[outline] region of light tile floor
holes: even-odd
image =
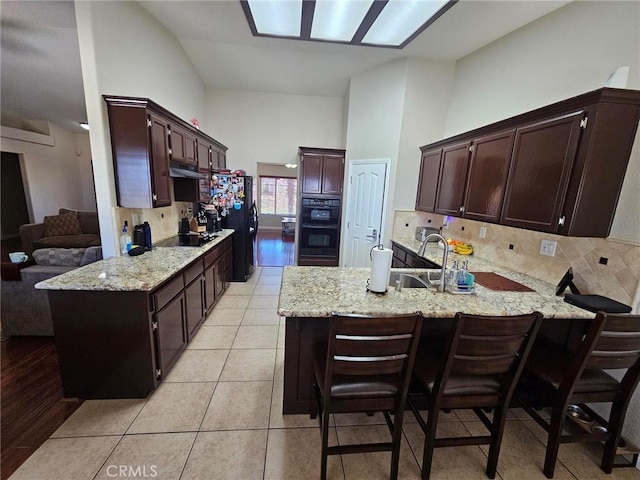
[[[82,480],[120,478],[135,478],[225,480],[274,479],[311,480],[319,477],[320,433],[316,422],[305,415],[281,415],[284,354],[284,320],[275,313],[282,270],[277,267],[259,267],[246,284],[233,283],[160,387],[145,400],[107,400],[87,401],[16,471],[11,480]],[[524,413],[515,409],[509,417],[496,478],[507,480],[545,479],[541,469],[544,456],[545,433]],[[569,444],[561,446],[555,479],[640,479],[638,469],[615,469],[613,475],[605,475],[598,467],[599,453],[596,445]],[[459,480],[485,479],[487,449],[483,446],[436,449],[431,478]],[[386,479],[389,473],[389,452],[329,457],[328,473],[330,479]],[[382,415],[369,418],[365,415],[336,415],[332,426],[330,443],[389,439]],[[401,479],[420,479],[423,435],[412,415],[408,414],[405,421],[400,470]],[[449,436],[481,431],[483,427],[472,413],[458,411],[442,415],[438,433]]]

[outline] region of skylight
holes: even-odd
[[[253,35],[362,45],[396,48],[403,48],[457,2],[457,0],[240,0]]]

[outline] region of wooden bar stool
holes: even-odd
[[[543,339],[535,343],[516,391],[516,399],[533,419],[547,431],[548,439],[543,472],[548,478],[553,476],[560,444],[570,442],[605,441],[601,470],[611,474],[629,401],[640,380],[640,316],[599,312],[589,327],[576,352],[572,352],[562,345]],[[568,406],[575,404],[593,419],[597,420],[604,429],[599,428],[579,434],[562,434],[566,423]],[[606,420],[583,403],[611,402],[610,418]],[[602,369],[628,369],[620,382]],[[552,407],[550,422],[543,419],[536,410],[545,407]],[[581,412],[574,406],[571,413],[576,414]]]
[[[385,451],[392,451],[390,479],[397,479],[404,409],[410,377],[422,325],[422,314],[418,312],[410,315],[378,317],[351,314],[347,315],[332,313],[328,344],[316,346],[314,354],[314,367],[315,381],[311,409],[311,418],[315,418],[319,411],[322,436],[321,480],[326,480],[327,455]],[[392,436],[392,442],[334,446],[328,447],[329,417],[331,413],[369,412],[382,411]],[[394,416],[391,421],[390,411]]]
[[[425,434],[422,469],[422,479],[429,479],[434,448],[486,444],[490,445],[486,473],[489,478],[495,478],[500,448],[508,409],[514,389],[541,323],[542,314],[536,312],[526,315],[496,317],[471,315],[457,313],[443,355],[441,349],[427,347],[418,351],[414,365],[413,378],[420,394],[425,397],[428,413],[426,424],[418,410],[419,395],[410,394],[408,402],[420,426]],[[436,438],[436,433],[439,411],[450,409],[472,409],[490,432],[488,436]],[[483,409],[495,409],[492,422],[487,416]]]

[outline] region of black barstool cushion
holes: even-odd
[[[401,379],[396,375],[372,375],[368,376],[342,375],[334,375],[331,390],[331,397],[336,399],[359,398],[387,398],[397,396],[401,385]],[[326,357],[327,347],[325,343],[317,346],[314,355],[314,371],[318,386],[324,396],[325,375],[326,371]]]
[[[546,340],[535,343],[525,367],[525,374],[533,376],[557,390],[564,377],[565,371],[561,366],[569,366],[575,355],[562,345]],[[619,387],[619,382],[600,369],[585,369],[575,385],[574,393],[616,391]]]
[[[500,377],[493,375],[457,375],[451,372],[445,386],[444,396],[477,395],[493,395],[499,393],[500,383]],[[430,395],[432,392],[435,380],[441,368],[442,358],[439,353],[424,349],[418,351],[414,365],[413,376]]]

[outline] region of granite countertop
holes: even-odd
[[[34,288],[49,290],[111,291],[151,291],[189,264],[233,234],[234,229],[225,229],[218,233],[218,237],[200,247],[187,246],[161,247],[155,247],[150,251],[138,256],[131,257],[127,255],[109,258],[75,269],[63,274],[43,281],[36,284]]]
[[[453,317],[458,310],[470,314],[495,315],[508,315],[525,314],[537,310],[547,318],[594,318],[595,314],[564,302],[562,297],[555,296],[555,285],[533,278],[527,275],[509,270],[473,256],[464,256],[450,252],[448,266],[455,260],[468,260],[470,272],[493,272],[531,288],[534,292],[493,291],[476,284],[475,293],[470,295],[453,294],[448,292],[440,293],[434,288],[404,288],[399,292],[390,287],[388,292],[384,295],[367,292],[366,287],[370,272],[370,268],[318,267],[284,267],[278,310],[279,315],[290,317],[328,317],[332,312],[368,314],[372,315],[399,314],[420,311],[426,316],[437,318]],[[441,265],[443,251],[436,243],[429,244],[423,257]],[[416,253],[421,242],[410,239],[394,239],[393,241]],[[425,269],[391,269],[419,273]]]

